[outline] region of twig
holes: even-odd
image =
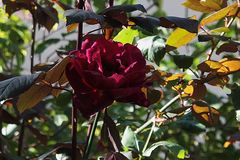
[[[140,127],[133,132],[136,134],[138,134],[140,132],[152,123],[154,123],[155,119],[155,116],[154,116],[150,119]],[[180,95],[178,95],[176,96],[165,105],[158,111],[162,112],[165,111],[165,110],[178,100],[180,97]]]
[[[142,150],[142,153],[144,153],[147,148],[148,145],[150,140],[155,126],[155,123],[154,120],[150,131],[145,144]]]

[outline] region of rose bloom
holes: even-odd
[[[118,43],[111,40],[107,40],[104,38],[100,38],[94,41],[88,38],[82,43],[82,49],[73,51],[70,52],[70,62],[66,68],[66,74],[70,84],[74,90],[73,105],[79,109],[83,116],[87,118],[91,115],[111,105],[114,101],[120,102],[131,103],[146,107],[151,104],[141,89],[143,87],[147,87],[146,78],[146,61],[139,49],[134,45]]]

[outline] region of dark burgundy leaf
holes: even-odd
[[[0,121],[8,124],[18,124],[18,119],[10,114],[5,110],[1,108],[0,109]]]
[[[101,14],[108,15],[112,13],[113,12],[117,12],[115,11],[121,12],[119,11],[130,12],[136,11],[138,10],[143,12],[147,12],[143,5],[139,4],[134,4],[136,5],[117,5],[110,7],[106,9],[99,13]]]
[[[182,28],[190,32],[194,33],[198,33],[198,21],[193,19],[183,18],[178,17],[174,17],[168,16],[170,17],[162,17],[158,18],[160,19],[160,24],[162,27],[171,28],[175,28],[177,27]]]
[[[34,2],[35,1],[29,0],[14,1],[10,0],[3,0],[3,4],[7,6],[6,7],[5,9],[8,14],[11,15],[15,12],[20,10],[23,9],[29,10],[32,14],[34,10],[35,5]]]
[[[200,42],[204,42],[211,41],[215,39],[217,39],[223,41],[227,41],[231,40],[231,37],[227,37],[218,35],[198,35],[198,41]]]
[[[239,45],[235,43],[225,43],[223,44],[217,49],[216,54],[218,55],[223,52],[237,52],[239,49]]]
[[[106,112],[104,118],[104,122],[101,135],[101,140],[103,143],[107,143],[109,145],[107,146],[109,150],[114,151],[118,150],[119,152],[122,148],[122,146],[120,136],[118,131],[114,122],[111,118],[111,117],[108,116]]]
[[[155,28],[159,26],[160,26],[160,21],[159,19],[154,17],[147,16],[145,17],[130,17],[129,20],[133,22],[140,27],[152,33],[153,33]]]
[[[104,21],[104,17],[101,15],[99,15],[95,13],[90,11],[86,11],[79,9],[70,9],[72,10],[67,10],[65,13],[67,20],[66,26],[67,24],[67,26],[74,23],[81,23],[87,21],[87,20],[92,21],[97,21],[98,23],[102,23]]]
[[[49,31],[50,31],[55,24],[59,22],[58,17],[58,13],[56,9],[55,9],[50,5],[46,6],[48,7],[43,7],[41,6],[37,3],[35,3],[37,7],[37,9],[34,14],[35,17],[38,23],[43,26]]]
[[[6,99],[14,97],[22,93],[28,89],[38,77],[41,74],[37,73],[36,74],[21,76],[16,77],[5,80],[0,82],[0,101]]]
[[[129,159],[122,154],[118,152],[112,152],[108,154],[104,159],[105,160],[127,160]]]

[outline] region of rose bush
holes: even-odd
[[[124,45],[104,38],[100,38],[94,41],[88,38],[83,43],[81,50],[75,50],[70,52],[70,62],[66,68],[66,74],[69,81],[74,90],[73,104],[80,110],[84,117],[88,117],[93,114],[112,104],[114,100],[122,102],[132,103],[147,107],[152,103],[147,98],[142,90],[143,87],[148,87],[149,84],[146,83],[146,62],[141,52],[136,46],[128,44]]]

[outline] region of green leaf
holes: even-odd
[[[128,149],[134,149],[139,150],[138,141],[136,135],[131,129],[128,125],[125,130],[121,141],[125,148],[126,146],[127,148]]]
[[[173,58],[175,64],[180,68],[186,69],[190,67],[193,63],[193,58],[192,56],[180,55],[174,55]]]
[[[135,11],[139,10],[137,11],[147,12],[143,5],[139,4],[134,4],[136,5],[116,5],[108,8],[102,11],[100,14],[110,14],[112,12],[116,12],[116,11],[120,12],[122,11],[127,12],[131,12]]]
[[[99,15],[95,13],[90,11],[86,11],[79,9],[73,9],[65,11],[66,18],[67,20],[66,24],[67,26],[72,24],[75,23],[80,23],[88,21],[90,23],[96,24],[97,23],[102,23],[104,21],[104,17],[101,15]]]
[[[37,73],[36,74],[21,76],[16,77],[5,80],[0,82],[0,101],[10,98],[14,97],[22,93],[28,89],[34,82],[38,77],[41,74]]]
[[[165,50],[165,43],[163,39],[158,36],[151,36],[141,39],[137,42],[138,46],[138,47],[142,52],[146,59],[157,64],[158,66],[160,63],[160,62],[165,55],[166,51]]]
[[[37,47],[35,53],[38,54],[43,53],[45,49],[47,49],[50,45],[58,43],[60,40],[61,39],[54,38],[52,39],[48,39],[37,45]]]
[[[167,149],[172,153],[178,158],[180,159],[184,159],[187,155],[188,157],[188,151],[186,150],[181,146],[175,143],[168,141],[162,141],[155,143],[150,146],[143,154],[143,156],[150,157],[152,152],[153,151],[159,147],[161,146]]]
[[[130,27],[126,28],[125,28],[121,30],[113,40],[117,42],[120,42],[124,44],[129,43],[129,44],[133,44],[135,37],[139,36],[139,34],[138,30],[131,29]]]

